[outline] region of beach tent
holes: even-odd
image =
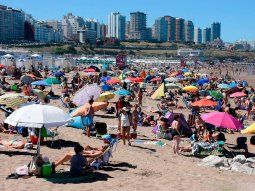
[[[162,99],[160,98],[165,96],[164,91],[165,93],[164,87],[165,89],[164,84],[163,82],[160,87],[152,94],[151,98],[155,100],[158,99]]]
[[[174,120],[174,116],[178,115],[179,117],[180,115],[180,130],[182,134],[186,136],[190,136],[192,133],[192,131],[190,127],[189,127],[187,122],[183,114],[179,113],[175,113],[169,112],[165,115],[165,117],[167,120],[169,125],[171,125]]]

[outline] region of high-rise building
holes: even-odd
[[[0,41],[11,41],[20,40],[24,39],[24,29],[25,17],[25,13],[21,10],[12,9],[12,8],[0,5]]]
[[[156,19],[154,26],[155,34],[154,33],[155,39],[157,39],[158,41],[165,42],[167,41],[167,34],[168,24],[164,17],[159,17],[161,18]]]
[[[185,41],[188,42],[194,42],[194,25],[192,21],[185,21]]]
[[[34,41],[35,39],[35,30],[34,26],[36,21],[35,20],[32,16],[33,15],[27,14],[25,14],[24,30],[24,40],[30,41]]]
[[[52,27],[53,28],[55,32],[59,33],[59,37],[60,39],[58,40],[62,41],[64,37],[63,38],[63,34],[62,23],[60,21],[56,20],[50,20],[46,21],[46,23],[47,25]]]
[[[77,31],[81,29],[81,28],[85,26],[85,23],[82,17],[76,16],[75,16],[71,13],[69,13],[63,17],[62,20],[62,25],[64,37],[70,40],[78,40],[78,35]]]
[[[130,39],[139,40],[146,40],[147,38],[147,33],[148,35],[147,28],[147,21],[146,14],[142,12],[132,12],[134,13],[130,13]]]
[[[185,32],[184,19],[180,18],[176,18],[175,27],[176,27],[175,34],[175,41],[180,42],[184,42],[185,38]]]
[[[120,40],[125,40],[125,36],[126,20],[125,16],[123,16],[118,12],[113,12],[115,13],[111,13],[108,17],[108,30],[107,37],[111,37],[116,38]]]
[[[197,44],[201,44],[202,42],[202,30],[199,28],[195,28],[194,31],[194,42]]]
[[[130,34],[130,21],[126,21],[125,30],[126,39],[127,38],[129,38]]]
[[[164,16],[165,20],[166,20],[168,25],[167,30],[167,41],[172,42],[176,41],[175,40],[176,32],[175,33],[176,29],[176,25],[175,21],[176,23],[176,18],[174,17],[168,16]]]
[[[206,28],[202,30],[202,43],[205,44],[211,42],[211,28]]]
[[[96,31],[96,35],[98,39],[101,38],[100,27],[100,22],[99,24],[98,20],[94,19],[87,19],[85,22],[85,26],[89,29]]]
[[[221,23],[217,22],[216,22],[212,24],[211,27],[211,41],[214,41],[216,39],[221,39]]]
[[[100,27],[100,33],[101,39],[105,39],[107,34],[107,26],[105,24],[101,24]]]
[[[96,42],[96,40],[97,36],[96,31],[92,30],[93,29],[84,28],[80,30],[78,30],[79,40],[80,43],[91,44],[95,44]]]

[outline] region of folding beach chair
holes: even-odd
[[[188,119],[188,121],[187,122],[189,127],[194,127],[195,125],[195,123],[196,115],[192,114],[189,114]]]
[[[53,143],[56,139],[56,137],[59,142],[59,133],[57,132],[57,128],[53,129],[50,130],[43,127],[41,131],[41,136],[47,140],[47,138],[51,138],[52,139],[51,144],[51,148],[53,144]]]

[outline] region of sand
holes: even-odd
[[[197,191],[201,190],[206,191],[234,191],[243,190],[250,191],[254,190],[255,184],[254,180],[255,175],[248,175],[240,173],[219,170],[215,168],[198,166],[201,159],[190,156],[175,156],[172,152],[172,143],[166,140],[162,140],[167,144],[163,148],[155,145],[149,145],[139,144],[133,141],[131,146],[126,146],[120,141],[110,161],[110,165],[104,169],[95,171],[95,176],[88,181],[77,183],[53,183],[42,178],[33,177],[25,179],[21,178],[16,180],[5,180],[6,176],[14,172],[17,167],[27,164],[31,159],[31,154],[36,151],[29,151],[17,150],[0,147],[0,190],[5,191],[20,190],[18,191],[37,190],[49,191],[58,190],[64,191],[75,190],[115,190],[129,191],[139,190],[143,191],[152,190],[192,190]],[[88,138],[84,136],[80,130],[68,127],[60,127],[58,130],[62,142],[68,141],[95,146],[103,145],[102,141],[94,138]],[[70,146],[59,149],[55,149],[42,145],[41,150],[43,156],[48,156],[51,161],[55,161],[66,152],[74,148]],[[138,138],[151,140],[155,136],[151,133],[152,127],[138,127]],[[110,125],[117,125],[117,118],[109,118],[95,117],[95,121],[103,121]],[[144,101],[145,106],[155,106],[157,102],[146,98]],[[67,164],[58,167],[56,171],[62,171],[69,170],[70,166]],[[240,78],[252,82],[252,77],[243,72]],[[5,139],[12,138],[14,135],[0,133],[0,139]],[[233,135],[227,135],[228,142],[233,143],[238,134]],[[60,101],[51,101],[52,106],[53,105],[62,107]],[[188,111],[184,109],[174,111],[183,113],[187,115]],[[250,151],[255,151],[254,146],[249,145]],[[58,92],[61,90],[56,86],[53,91]],[[4,114],[1,111],[1,120]],[[104,114],[100,112],[96,114]]]

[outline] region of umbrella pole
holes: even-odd
[[[37,142],[37,156],[41,155],[40,154],[40,147],[41,133],[41,127],[39,130],[39,138]]]

